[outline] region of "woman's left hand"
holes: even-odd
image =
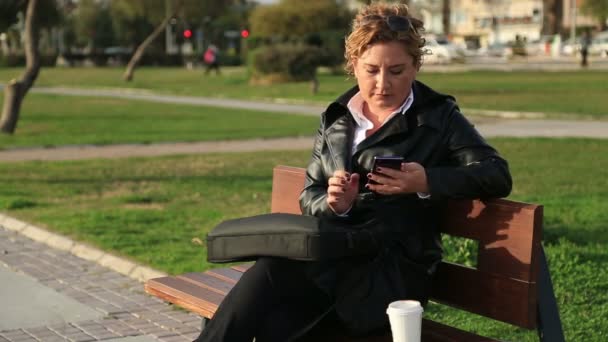
[[[379,184],[367,184],[366,187],[374,192],[387,195],[396,194],[419,193],[429,193],[426,174],[424,167],[418,163],[413,162],[411,163],[402,163],[400,170],[383,167],[384,168],[378,168],[372,173],[367,174],[367,178],[374,181]]]

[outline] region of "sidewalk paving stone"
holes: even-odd
[[[143,335],[139,336],[135,336],[119,338],[115,339],[107,340],[107,342],[145,342],[156,341],[158,340],[151,337]]]
[[[102,266],[93,261],[82,259],[63,248],[57,249],[19,234],[14,230],[7,230],[0,223],[0,267],[16,274],[23,274],[31,278],[40,286],[95,310],[101,317],[97,319],[77,319],[73,321],[22,328],[6,329],[0,331],[0,342],[20,342],[33,341],[37,342],[72,341],[76,342],[95,341],[132,342],[167,341],[190,341],[200,333],[201,317],[175,308],[145,293],[141,282]],[[0,288],[6,286],[1,283]]]

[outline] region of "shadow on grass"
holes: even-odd
[[[563,256],[562,263],[579,265],[584,264],[604,265],[608,264],[608,253],[604,247],[608,242],[608,229],[604,226],[595,225],[591,227],[588,226],[583,229],[578,230],[564,225],[549,226],[544,233],[544,245],[549,248],[551,252],[548,258],[555,263],[556,253]],[[556,267],[560,268],[562,266],[553,265],[554,269]]]
[[[543,240],[545,244],[559,244],[559,240],[564,238],[573,243],[580,246],[583,246],[591,244],[608,244],[608,226],[598,224],[590,226],[588,225],[583,228],[567,226],[564,224],[554,224],[546,225],[543,232]]]

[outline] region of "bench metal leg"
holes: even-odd
[[[208,322],[209,324],[210,319],[206,317],[200,317],[202,318],[201,325],[201,333],[204,330],[207,325]],[[196,342],[200,337],[200,335],[193,341],[191,342]]]
[[[210,322],[210,319],[206,317],[202,317],[201,330],[201,331],[205,329],[206,325]]]
[[[545,254],[543,246],[542,245],[539,257],[538,302],[538,333],[541,342],[560,342],[565,341],[563,331],[556,300]]]
[[[201,328],[201,332],[203,331],[210,320],[209,318],[203,317],[202,318]],[[196,339],[192,342],[196,342],[197,341]]]

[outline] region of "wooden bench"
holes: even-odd
[[[473,200],[453,201],[449,203],[441,229],[442,233],[458,237],[476,240],[478,244],[477,266],[473,268],[448,262],[442,262],[437,272],[430,300],[527,329],[537,329],[541,341],[564,341],[563,334],[551,283],[541,242],[543,206],[500,199],[487,201]],[[145,284],[146,292],[203,316],[203,326],[213,315],[223,298],[249,266],[246,264],[232,267],[212,269],[202,273],[191,273],[148,280]],[[298,198],[304,183],[305,169],[282,166],[274,168],[271,212],[300,213]],[[425,319],[423,323],[422,336],[423,341],[495,341],[488,338]],[[392,341],[389,331],[386,335],[365,339],[369,341]],[[328,341],[350,340],[343,336],[338,339],[335,335]]]

